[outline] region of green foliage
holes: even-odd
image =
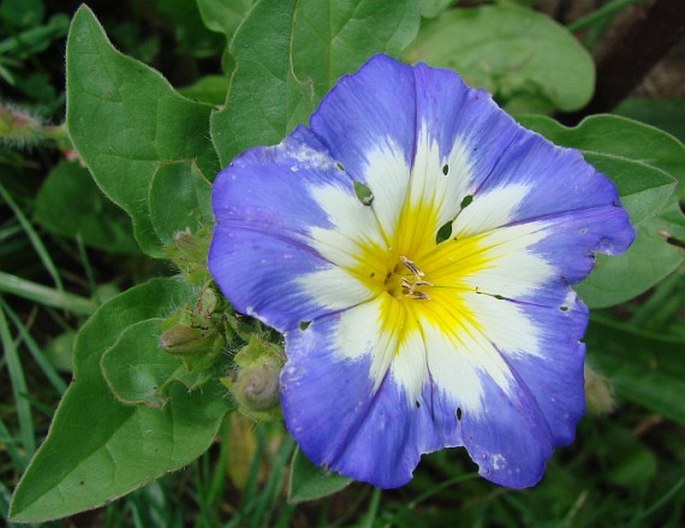
[[[101,193],[87,170],[75,162],[62,161],[53,168],[42,185],[36,198],[35,220],[49,232],[73,238],[79,237],[87,245],[109,251],[136,254],[140,252],[133,236],[130,220],[125,214]]]
[[[254,3],[254,0],[197,0],[197,5],[203,22],[208,29],[212,31],[224,34],[229,41],[237,28],[247,14]]]
[[[31,463],[14,494],[11,506],[11,516],[15,521],[34,522],[57,518],[95,507],[122,495],[167,472],[184,466],[206,450],[215,435],[223,416],[229,408],[216,386],[190,392],[180,383],[170,387],[168,403],[163,409],[126,405],[117,400],[111,392],[102,372],[101,363],[103,356],[138,329],[141,323],[157,319],[186,301],[192,293],[184,283],[175,279],[157,279],[131,289],[109,301],[83,326],[77,338],[74,354],[74,382],[67,391],[56,414],[48,437]],[[142,349],[149,355],[150,341],[147,337]]]
[[[182,361],[178,357],[163,353],[160,349],[161,326],[164,320],[160,318],[151,318],[129,326],[112,346],[110,346],[102,356],[101,363],[102,373],[113,395],[121,402],[128,405],[142,404],[154,408],[162,408],[169,401],[166,395],[167,383],[173,380],[174,372],[183,369]]]
[[[557,24],[548,17],[529,9],[512,5],[497,5],[446,11],[438,18],[424,25],[418,37],[403,55],[409,61],[424,61],[431,65],[450,68],[459,72],[470,85],[487,89],[511,112],[519,113],[530,112],[548,113],[557,110],[569,111],[581,108],[591,99],[594,86],[594,65],[589,54],[564,27]]]
[[[437,16],[451,5],[457,3],[456,0],[420,0],[420,10],[423,17],[429,18],[433,18]]]
[[[172,163],[196,164],[199,170],[206,174],[215,174],[218,167],[215,153],[208,139],[208,123],[210,106],[183,98],[154,70],[116,51],[109,42],[101,26],[87,7],[82,6],[74,17],[67,44],[67,123],[71,139],[103,192],[131,216],[136,238],[142,250],[152,256],[162,257],[161,240],[155,229],[150,209],[150,190],[157,172]],[[186,170],[185,177],[194,178],[192,170]]]
[[[211,184],[194,161],[188,162],[184,161],[160,166],[151,179],[148,198],[150,219],[156,233],[162,243],[168,246],[173,243],[175,233],[187,230],[196,233],[205,225],[211,225],[213,220],[210,203]]]
[[[306,122],[319,99],[342,74],[353,71],[373,54],[382,51],[396,55],[417,33],[419,17],[418,8],[414,3],[388,2],[381,0],[347,0],[322,4],[316,0],[259,0],[235,33],[229,48],[237,64],[224,109],[213,113],[211,123],[212,138],[223,166],[240,152],[252,146],[277,143],[298,124]]]
[[[616,114],[643,122],[659,128],[673,135],[681,141],[685,141],[685,100],[681,99],[669,100],[655,100],[635,98],[626,100],[612,111]]]
[[[4,0],[0,8],[0,16],[4,21],[17,27],[26,28],[38,25],[43,21],[45,10],[42,0]]]
[[[353,480],[341,475],[329,472],[311,463],[303,453],[297,448],[292,458],[288,497],[289,503],[297,503],[319,499],[328,496],[341,490],[349,485]]]
[[[212,57],[219,51],[222,45],[222,39],[218,36],[203,30],[203,16],[199,7],[199,3],[192,0],[158,0],[159,10],[171,19],[179,45],[179,51],[199,58]]]
[[[683,350],[685,350],[685,338],[674,338],[641,330],[632,326],[599,318],[593,320],[586,337],[591,362],[609,375],[618,396],[634,402],[685,425],[685,406],[681,397],[685,388],[685,362],[683,362]]]

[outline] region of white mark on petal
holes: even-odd
[[[498,470],[506,466],[506,460],[505,458],[502,454],[496,453],[492,455],[491,456],[491,460],[492,466],[494,470]]]
[[[315,149],[306,144],[293,142],[284,144],[286,156],[287,155],[298,163],[290,167],[294,173],[301,169],[317,169],[326,170],[335,166],[335,162],[330,156],[325,153]]]

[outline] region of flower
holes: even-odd
[[[213,208],[217,222],[209,255],[210,272],[236,309],[257,318],[285,334],[287,362],[281,374],[281,401],[287,427],[309,459],[334,471],[387,489],[408,483],[421,455],[446,447],[464,446],[484,477],[503,486],[524,487],[537,483],[554,448],[571,442],[584,409],[583,368],[585,349],[582,340],[589,313],[569,285],[586,278],[594,263],[593,252],[618,253],[628,248],[635,235],[612,183],[583,160],[579,152],[554,146],[542,137],[519,126],[496,105],[485,91],[468,88],[456,73],[419,64],[410,66],[377,54],[356,73],[343,77],[321,103],[307,127],[299,127],[278,146],[253,148],[240,155],[217,178],[213,192]]]

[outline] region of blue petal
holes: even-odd
[[[388,374],[376,391],[370,375],[371,359],[368,353],[355,360],[342,357],[334,346],[334,332],[340,316],[331,316],[314,322],[305,330],[296,330],[286,335],[288,361],[281,374],[282,404],[287,427],[302,449],[313,462],[356,479],[385,488],[401,486],[409,481],[422,453],[433,451],[444,447],[444,441],[435,430],[427,403],[417,408],[415,402],[409,402],[402,389]],[[446,427],[446,432],[456,445],[454,428]]]
[[[284,331],[305,321],[309,321],[326,312],[324,308],[300,290],[295,279],[303,274],[329,268],[330,264],[320,258],[308,248],[290,240],[239,227],[227,226],[217,226],[209,253],[209,267],[212,275],[224,294],[238,311],[256,317],[279,331]]]
[[[484,376],[483,381],[485,413],[479,416],[464,412],[461,419],[463,440],[471,458],[479,465],[479,473],[486,478],[498,484],[516,488],[528,487],[537,483],[543,475],[545,464],[551,455],[554,444],[548,424],[537,407],[535,398],[531,395],[524,383],[518,384],[515,389],[505,392],[490,379]]]
[[[299,128],[290,136],[276,147],[257,147],[247,151],[235,159],[227,168],[220,172],[213,186],[212,201],[214,214],[218,224],[222,226],[242,226],[250,229],[276,233],[282,236],[302,242],[306,242],[309,230],[314,226],[331,228],[327,214],[306,190],[310,187],[320,185],[334,185],[349,186],[349,182],[317,140],[307,129]]]
[[[619,206],[614,203],[557,214],[542,220],[548,236],[531,247],[531,251],[541,256],[558,270],[559,276],[566,284],[574,284],[586,278],[593,268],[595,261],[595,252],[613,255],[624,252],[634,241],[635,232],[629,221],[626,211]]]
[[[325,97],[310,120],[310,127],[321,139],[333,156],[344,165],[345,169],[353,179],[363,181],[369,151],[375,146],[391,143],[398,145],[402,150],[407,164],[413,160],[416,128],[415,111],[416,101],[412,68],[384,55],[375,55],[355,74],[344,76]]]
[[[303,291],[297,280],[308,273],[338,269],[315,250],[312,232],[314,228],[331,229],[329,215],[314,198],[309,190],[322,186],[343,187],[348,194],[354,193],[349,180],[328,155],[316,138],[307,129],[299,128],[279,146],[252,148],[234,160],[231,165],[220,173],[215,182],[212,197],[214,213],[217,221],[208,257],[209,269],[222,291],[238,311],[252,315],[282,332],[331,311],[330,307],[325,306]],[[351,291],[350,306],[359,303],[358,292]]]
[[[588,164],[577,150],[558,147],[536,133],[523,128],[498,107],[486,91],[469,88],[454,72],[431,68],[423,64],[415,66],[417,123],[426,122],[429,132],[438,143],[445,159],[458,143],[463,146],[463,153],[470,168],[469,174],[463,175],[469,179],[467,186],[475,204],[479,195],[516,184],[525,186],[530,190],[516,209],[512,222],[529,221],[561,214],[595,208],[606,208],[603,212],[612,220],[610,225],[604,224],[599,218],[595,230],[605,232],[603,243],[590,249],[613,254],[625,251],[635,237],[626,212],[620,208],[620,201],[615,188],[611,181]],[[459,211],[459,204],[454,203],[454,215]]]

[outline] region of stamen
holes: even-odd
[[[402,277],[401,280],[402,293],[406,296],[419,300],[429,300],[430,296],[426,293],[421,291],[417,291],[417,288],[421,286],[434,286],[431,282],[421,279],[425,275],[416,265],[413,261],[404,256],[400,256],[400,260],[405,267],[412,273],[413,277]]]
[[[427,293],[423,292],[414,292],[410,294],[411,297],[418,300],[430,300],[431,298]]]
[[[404,266],[412,272],[415,276],[419,277],[423,277],[425,274],[415,265],[413,261],[404,256],[400,256],[400,260]]]
[[[423,279],[425,275],[413,261],[404,256],[400,256],[399,259],[401,264],[397,264],[392,272],[388,272],[384,284],[389,294],[398,299],[404,297],[408,297],[419,300],[427,300],[431,298],[427,293],[417,290],[422,287],[432,287],[433,283]]]

